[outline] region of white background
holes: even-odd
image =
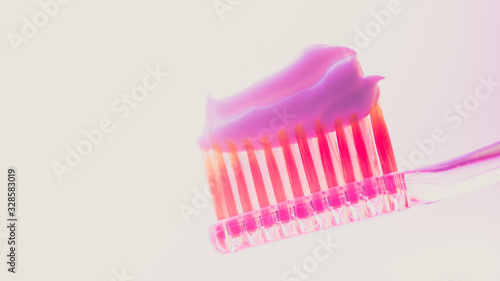
[[[124,271],[134,280],[282,280],[283,273],[311,256],[319,238],[330,238],[341,246],[309,276],[307,280],[500,280],[499,186],[444,202],[246,250],[229,256],[217,253],[208,242],[207,227],[216,220],[211,205],[190,217],[188,225],[178,209],[181,204],[192,205],[193,189],[201,190],[206,182],[197,141],[204,125],[205,96],[223,97],[235,93],[286,65],[303,49],[311,44],[355,45],[356,28],[364,29],[374,18],[370,13],[386,9],[389,1],[339,1],[317,0],[243,1],[219,17],[211,0],[183,1],[121,0],[97,1],[74,0],[65,5],[16,52],[8,36],[12,32],[22,36],[23,16],[33,22],[33,15],[42,10],[37,1],[1,1],[0,8],[0,150],[1,177],[5,180],[7,167],[17,167],[19,180],[18,275],[9,274],[1,257],[0,280],[119,280],[114,274]],[[447,159],[500,140],[500,87],[455,129],[441,117],[445,111],[474,93],[480,75],[500,82],[499,5],[497,1],[422,1],[400,0],[401,13],[392,15],[390,23],[375,35],[368,46],[360,48],[359,59],[366,74],[382,75],[381,102],[399,163],[418,148],[414,142],[429,137],[434,128],[443,128],[447,137],[419,166]],[[95,129],[103,118],[111,119],[115,128],[81,163],[59,181],[52,167],[53,162],[65,163],[66,146],[74,147],[85,138],[81,131]],[[147,66],[156,66],[172,74],[123,120],[111,108],[113,102],[142,82]],[[0,194],[1,217],[6,217],[6,179]],[[0,227],[0,249],[5,257],[7,228]]]

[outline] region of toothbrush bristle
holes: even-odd
[[[310,191],[312,194],[321,190],[312,157],[307,141],[307,138],[303,129],[301,125],[298,125],[295,130],[298,145],[301,157]]]
[[[355,180],[354,172],[353,167],[352,160],[348,146],[342,121],[339,118],[335,123],[335,132],[337,137],[337,141],[339,149],[339,153],[340,155],[344,178],[346,183],[354,182]]]
[[[367,151],[358,119],[356,115],[352,115],[350,119],[350,123],[352,130],[355,145],[358,157],[358,160],[362,174],[363,178],[369,178],[373,176],[371,165],[369,162],[368,154]]]
[[[234,197],[228,174],[226,167],[225,161],[222,154],[222,149],[218,146],[214,144],[213,148],[215,159],[217,163],[219,183],[221,184],[222,194],[223,192],[227,211],[228,218],[234,216],[238,214]]]
[[[376,145],[380,159],[382,169],[384,174],[388,174],[397,171],[397,167],[389,135],[382,112],[380,107],[377,103],[373,108],[370,114]]]
[[[264,183],[258,162],[255,153],[254,148],[250,141],[246,140],[245,143],[245,147],[248,157],[252,176],[255,187],[260,208],[263,208],[269,206],[269,201]]]
[[[283,129],[279,134],[279,142],[283,151],[284,156],[286,164],[286,168],[290,182],[293,195],[294,199],[300,197],[304,195],[304,191],[303,191],[301,182],[299,177],[297,168],[291,147],[288,137],[285,131]]]
[[[261,141],[263,146],[264,151],[269,172],[272,185],[275,196],[277,202],[281,202],[287,200],[286,195],[283,184],[275,157],[273,152],[272,147],[269,141],[266,137],[263,137]]]
[[[327,135],[321,122],[318,120],[316,123],[316,135],[317,137],[319,150],[321,157],[322,164],[327,184],[328,187],[333,187],[338,185],[337,179],[333,165],[332,157],[328,143]]]
[[[219,222],[211,228],[212,241],[221,252],[233,252],[243,248],[347,223],[381,214],[408,208],[404,180],[400,174],[393,174],[397,169],[390,140],[380,106],[376,103],[368,116],[360,119],[353,113],[345,124],[340,118],[333,124],[325,124],[319,118],[313,128],[313,136],[307,136],[303,125],[296,126],[292,132],[283,130],[277,132],[277,141],[273,143],[267,137],[263,137],[254,142],[248,139],[239,144],[228,140],[225,148],[213,143],[211,149],[204,152],[204,159],[217,218]]]
[[[236,147],[233,142],[228,141],[227,144],[230,153],[231,165],[232,166],[240,199],[242,207],[243,212],[249,212],[253,209],[251,204],[250,197],[246,183],[243,173],[243,171],[240,160],[238,156]]]
[[[203,155],[208,182],[214,206],[217,219],[220,220],[227,218],[226,205],[224,199],[224,195],[221,188],[220,182],[217,178],[216,172],[214,170],[208,151],[203,151]]]

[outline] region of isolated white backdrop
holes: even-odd
[[[500,280],[500,226],[499,187],[440,203],[242,251],[233,255],[221,255],[214,251],[208,241],[207,228],[215,219],[211,206],[204,208],[186,224],[178,208],[182,204],[192,204],[195,189],[201,190],[205,184],[204,171],[196,140],[203,129],[206,94],[222,97],[235,93],[286,65],[303,49],[311,44],[356,45],[357,28],[362,30],[374,20],[372,13],[388,8],[389,0],[371,1],[284,0],[276,1],[220,1],[232,7],[220,16],[213,5],[215,1],[154,1],[148,0],[70,1],[20,44],[17,53],[11,42],[12,33],[22,36],[23,21],[43,10],[36,0],[25,1],[1,1],[0,9],[0,96],[1,171],[5,179],[7,166],[17,167],[19,176],[19,259],[17,276],[7,273],[5,262],[0,268],[1,280],[282,280],[283,273],[311,256],[319,238],[335,241],[341,246],[308,275],[308,280]],[[381,83],[381,101],[399,162],[407,161],[418,148],[414,141],[429,138],[433,129],[441,127],[449,138],[415,166],[421,166],[459,155],[500,139],[500,87],[455,129],[441,117],[446,111],[473,94],[480,76],[500,81],[499,5],[497,1],[420,1],[400,0],[400,13],[393,14],[389,23],[378,31],[374,29],[369,44],[360,48],[359,58],[365,73],[386,76]],[[59,181],[52,167],[53,162],[65,163],[66,145],[75,148],[84,138],[82,130],[96,129],[104,118],[109,118],[115,127],[76,167]],[[157,66],[171,74],[123,119],[111,109],[114,102],[142,82],[147,66]],[[0,229],[0,248],[5,251],[6,228]],[[6,206],[6,190],[0,193],[2,215]]]

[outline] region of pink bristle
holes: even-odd
[[[217,178],[216,172],[214,170],[208,151],[203,151],[203,155],[207,176],[209,186],[213,201],[215,209],[217,219],[220,220],[224,219],[228,217],[227,213],[226,204],[224,198],[224,194],[220,184]]]
[[[287,200],[283,184],[273,151],[270,143],[267,138],[263,137],[261,141],[262,143],[270,176],[275,196],[277,202],[281,202]]]
[[[228,217],[236,216],[238,213],[233,193],[232,188],[230,184],[228,175],[225,162],[223,157],[221,148],[217,145],[213,145],[214,154],[216,159],[219,177],[219,181],[221,185],[225,200],[227,211]]]
[[[317,121],[316,126],[316,132],[319,149],[321,157],[322,164],[324,171],[328,187],[329,188],[339,185],[335,174],[331,153],[328,143],[327,135],[320,121]]]
[[[248,212],[253,210],[247,186],[245,179],[240,161],[238,156],[236,147],[234,143],[229,141],[230,142],[226,142],[230,152],[231,165],[233,168],[234,175],[236,182],[241,203],[243,212]]]
[[[248,156],[251,171],[259,204],[261,208],[269,206],[269,201],[264,183],[258,162],[255,153],[254,148],[250,141],[246,140],[244,145]]]
[[[360,127],[358,119],[356,115],[351,115],[350,122],[353,134],[354,141],[357,153],[358,159],[362,174],[363,178],[368,178],[373,176],[373,174],[369,160],[366,147]]]
[[[342,122],[339,118],[335,124],[335,128],[340,157],[345,181],[347,183],[354,182],[355,180],[354,172],[351,157],[348,146]]]
[[[299,150],[309,186],[310,192],[313,193],[320,191],[320,185],[311,154],[307,141],[307,138],[301,125],[296,127],[295,131],[297,139]]]
[[[297,168],[292,151],[289,140],[284,129],[279,134],[279,141],[282,148],[285,159],[286,165],[287,170],[294,198],[300,197],[304,195],[301,182],[299,177]]]

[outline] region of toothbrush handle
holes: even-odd
[[[500,142],[498,142],[457,158],[421,169],[405,172],[405,179],[411,201],[418,204],[425,204],[434,202],[464,194],[483,188],[492,186],[500,183]]]

